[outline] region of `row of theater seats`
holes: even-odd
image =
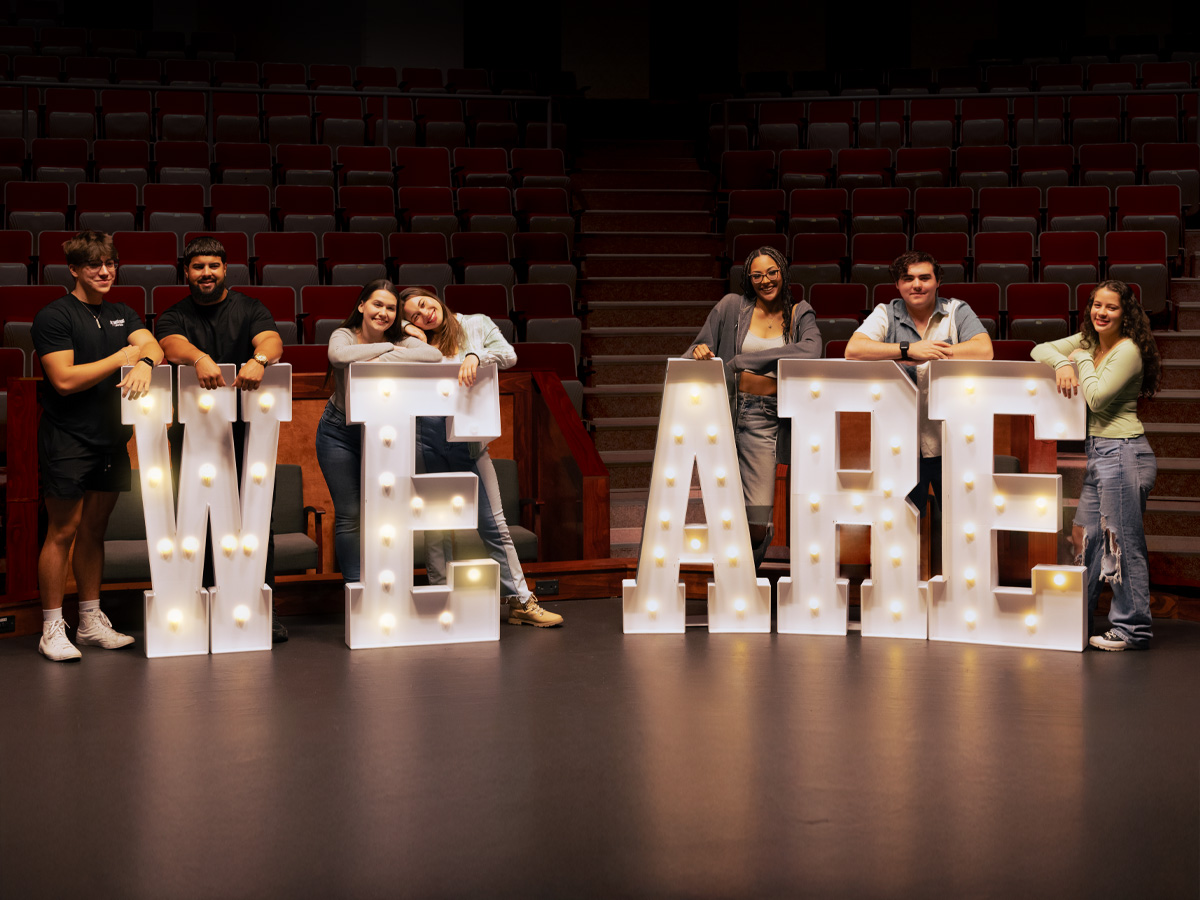
[[[1192,87],[1200,74],[1200,58],[1193,41],[1167,54],[1171,58],[1165,60],[1155,47],[1143,47],[1134,52],[1121,53],[1115,61],[1107,44],[1066,56],[1055,52],[1040,58],[966,66],[837,72],[796,72],[790,79],[787,72],[746,73],[742,94],[748,98],[776,97],[865,96],[884,94],[907,96],[951,92],[982,92],[1110,90],[1129,89],[1168,90]]]
[[[451,148],[470,145],[488,147],[547,146],[546,103],[495,97],[461,100],[454,97],[427,97],[414,101],[406,97],[347,94],[308,96],[303,94],[207,93],[199,91],[156,91],[125,89],[7,87],[0,88],[0,136],[97,138],[132,140],[207,140],[235,142],[321,143],[336,147],[369,145],[410,146],[421,144]],[[548,133],[559,147],[566,141],[565,124],[555,123]]]
[[[907,100],[802,102],[798,100],[756,104],[729,104],[730,123],[726,126],[720,106],[713,107],[709,136],[714,155],[723,150],[763,149],[767,150],[869,148],[992,146],[1069,143],[1076,147],[1090,143],[1195,141],[1198,102],[1195,94],[1130,94],[1124,95],[1089,95],[1032,97],[922,98]]]
[[[790,259],[789,278],[794,285],[804,287],[848,281],[868,289],[893,282],[888,270],[893,260],[909,249],[927,251],[942,264],[945,281],[993,282],[1005,288],[1036,281],[1065,283],[1072,289],[1105,277],[1140,283],[1146,310],[1155,316],[1168,310],[1169,272],[1165,261],[1166,237],[1158,231],[1116,231],[1106,234],[1101,254],[1100,236],[1093,232],[1044,232],[1036,242],[1029,232],[979,232],[972,241],[964,233],[919,233],[910,240],[902,233],[871,233],[854,235],[847,253],[847,237],[840,233],[799,233],[788,237],[779,233],[739,235],[734,242],[729,290],[742,291],[742,262],[759,246],[771,246]]]

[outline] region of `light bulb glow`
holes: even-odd
[[[820,600],[816,597],[811,597],[809,601],[809,609],[815,613],[819,610],[820,606]]]
[[[1006,501],[1005,496],[997,493],[994,497],[994,504],[997,510],[1001,510],[1004,508]]]
[[[973,568],[967,568],[964,572],[964,578],[968,587],[974,586],[976,582],[976,570]]]
[[[382,472],[379,477],[379,483],[381,488],[385,491],[389,491],[395,486],[395,475],[391,472]]]
[[[698,404],[701,399],[701,389],[698,385],[694,385],[690,391],[690,397],[692,402]]]
[[[732,523],[732,513],[728,509],[721,512],[721,520],[724,528],[730,528]]]
[[[273,393],[265,393],[260,396],[259,401],[260,409],[264,412],[268,412],[273,407],[275,400]]]
[[[899,453],[901,448],[901,442],[899,437],[893,437],[890,442],[890,446],[893,453]]]
[[[963,479],[964,483],[967,488],[973,488],[975,480],[974,472],[968,472],[964,474]]]
[[[673,486],[675,482],[676,473],[673,467],[667,467],[664,472],[665,480],[668,486]]]
[[[891,497],[894,487],[893,482],[890,480],[883,481],[881,486],[885,497]]]
[[[382,587],[386,590],[390,590],[395,581],[395,575],[393,571],[389,569],[384,569],[379,576],[379,580]]]
[[[414,513],[420,513],[424,506],[423,498],[419,496],[413,496],[410,502],[410,506]]]
[[[963,432],[964,437],[967,442],[972,442],[975,437],[975,430],[973,426],[967,425],[969,426],[964,427]]]
[[[396,623],[395,616],[391,613],[383,613],[379,620],[381,629],[386,632],[390,632],[395,627]]]
[[[238,545],[237,539],[234,535],[230,534],[224,536],[221,541],[221,547],[223,552],[227,557],[231,557],[236,550]]]
[[[722,467],[718,467],[714,473],[719,486],[724,486],[726,479],[726,470]]]
[[[438,382],[438,390],[442,397],[449,397],[453,389],[453,382],[449,379],[443,379]]]
[[[479,569],[475,567],[473,567],[468,570],[467,575],[468,580],[472,582],[478,582],[481,577],[481,573]]]
[[[881,513],[882,520],[887,527],[889,527],[893,524],[894,516],[891,509],[886,509]]]
[[[648,613],[653,617],[657,612],[659,607],[657,601],[653,599],[647,601],[646,608]]]
[[[1056,588],[1061,588],[1065,587],[1067,580],[1065,574],[1060,572],[1053,576],[1053,583]]]
[[[727,556],[730,564],[736,564],[738,557],[738,552],[736,546],[729,546],[726,551]]]
[[[216,470],[214,466],[206,463],[201,466],[199,470],[199,476],[202,483],[206,486],[211,486],[216,474]]]
[[[814,561],[818,561],[820,556],[820,549],[819,544],[813,543],[808,547],[810,558]]]
[[[672,428],[672,434],[676,443],[682,443],[684,438],[684,430],[681,425],[677,425]]]
[[[821,390],[821,382],[813,380],[810,384],[809,388],[811,396],[815,398],[819,397]]]
[[[242,548],[245,555],[250,557],[256,551],[259,545],[258,540],[254,535],[245,535],[242,542]]]
[[[243,604],[238,604],[233,611],[233,616],[235,623],[241,626],[246,624],[250,618],[251,613],[249,607]]]
[[[172,631],[178,631],[183,622],[183,615],[181,610],[177,608],[173,608],[167,612],[167,622]]]
[[[189,559],[193,558],[195,554],[199,549],[199,541],[194,537],[185,537],[181,544],[185,557]]]
[[[459,495],[455,495],[451,500],[451,504],[452,508],[455,513],[460,513],[463,511],[465,504],[465,499]]]
[[[1048,503],[1047,499],[1044,497],[1038,497],[1035,502],[1035,504],[1039,512],[1043,512],[1047,509]]]
[[[819,509],[820,503],[820,495],[816,493],[812,493],[809,497],[809,501],[810,507],[814,510]]]
[[[213,396],[209,393],[203,393],[198,399],[198,408],[204,413],[210,412],[214,406],[215,402]]]
[[[717,426],[715,424],[711,424],[705,429],[710,443],[715,443],[717,438],[718,432]]]
[[[894,617],[899,617],[903,608],[901,602],[898,600],[893,600],[891,603],[889,608],[891,613]]]
[[[157,545],[157,550],[160,556],[164,559],[170,559],[173,552],[173,542],[167,538],[162,538]]]
[[[163,478],[163,470],[158,467],[154,467],[148,470],[147,477],[148,485],[152,488],[157,488],[161,485]]]
[[[972,379],[967,379],[964,384],[965,391],[968,395],[972,395],[975,391],[975,381]]]
[[[870,386],[870,393],[873,399],[878,400],[881,398],[882,389],[880,383],[872,383]]]
[[[735,600],[734,606],[735,610],[739,615],[745,612],[746,608],[746,603],[744,599],[738,598],[740,599]]]
[[[851,503],[855,510],[859,510],[863,507],[864,501],[863,494],[856,493],[851,495]]]
[[[1037,392],[1038,386],[1036,381],[1032,379],[1028,379],[1025,384],[1027,392],[1031,395],[1035,395]]]
[[[968,522],[963,526],[964,534],[967,539],[971,540],[975,537],[976,531],[973,523]]]
[[[382,397],[390,397],[394,389],[394,382],[389,379],[382,379],[379,384],[379,391]]]
[[[395,538],[396,534],[395,528],[389,524],[385,524],[380,529],[380,539],[385,546],[390,546]]]
[[[141,398],[140,403],[140,407],[143,414],[149,414],[153,409],[155,404],[153,395],[146,395]]]
[[[1024,622],[1027,628],[1031,629],[1031,630],[1036,628],[1038,624],[1038,618],[1036,614],[1030,613],[1025,617]]]
[[[701,549],[702,543],[699,538],[692,538],[690,542],[691,549],[694,551],[698,551]]]
[[[964,614],[964,620],[969,626],[973,626],[977,620],[977,612],[973,609],[967,609]]]
[[[660,522],[663,528],[669,527],[670,523],[670,515],[668,511],[664,510],[660,512]]]
[[[380,429],[379,435],[380,439],[385,446],[391,446],[395,440],[397,435],[394,427],[390,426],[385,426]]]
[[[439,616],[439,622],[443,627],[447,627],[453,624],[454,618],[453,613],[449,610],[444,610]]]
[[[1061,437],[1065,434],[1066,430],[1066,425],[1062,422],[1058,422],[1055,427],[1056,434]]]
[[[902,554],[900,546],[896,545],[890,549],[890,558],[895,563],[900,563]]]
[[[819,451],[820,447],[820,437],[817,435],[812,435],[810,438],[810,447],[813,452]]]
[[[665,558],[665,550],[662,546],[654,547],[653,555],[657,563],[661,565]]]
[[[258,462],[251,467],[251,474],[255,483],[262,484],[266,477],[267,471],[266,463]]]

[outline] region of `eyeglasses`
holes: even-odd
[[[751,273],[750,276],[751,281],[755,283],[762,283],[766,279],[774,280],[780,276],[780,268],[773,268],[764,273]]]
[[[110,259],[99,263],[86,265],[82,267],[84,271],[91,273],[97,272],[102,268],[107,268],[110,270],[115,270],[118,265],[117,261]]]

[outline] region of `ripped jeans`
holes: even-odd
[[[1148,562],[1143,520],[1147,498],[1155,482],[1157,471],[1155,456],[1145,436],[1126,439],[1088,437],[1085,442],[1087,465],[1074,523],[1084,529],[1081,565],[1086,567],[1089,613],[1094,614],[1103,581],[1110,585],[1113,595],[1109,618],[1111,628],[1133,646],[1144,647],[1152,636]]]

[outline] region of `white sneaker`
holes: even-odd
[[[77,644],[84,645],[97,646],[107,649],[117,649],[134,643],[134,638],[116,631],[112,628],[110,619],[101,611],[81,613],[76,635]]]
[[[71,643],[66,634],[67,625],[64,619],[60,618],[44,623],[42,636],[39,643],[39,651],[50,660],[57,661],[70,661],[80,659],[82,655],[78,648]]]

